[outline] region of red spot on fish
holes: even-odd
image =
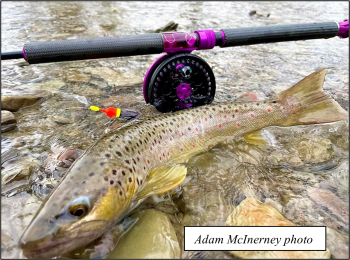
[[[170,154],[168,151],[167,155],[169,156]]]
[[[227,115],[224,115],[224,118],[227,118]]]
[[[283,105],[282,109],[285,110],[285,107]]]
[[[268,110],[267,108],[267,112],[269,112],[270,113],[271,111],[270,107]]]
[[[182,147],[181,150],[180,148],[181,152],[183,151]]]
[[[209,138],[212,139],[212,137]]]
[[[158,158],[161,160],[161,157]]]
[[[148,159],[147,161],[148,165],[150,162]]]
[[[260,123],[261,127],[263,124],[261,121]]]
[[[195,147],[194,143],[193,146],[194,147]]]
[[[198,131],[198,128],[195,128],[196,131]]]
[[[170,138],[170,141],[172,141],[172,138]]]
[[[184,135],[183,131],[181,134]]]
[[[254,114],[251,114],[251,117],[254,117]]]
[[[217,126],[220,128],[223,126],[220,124]]]
[[[241,126],[239,125],[241,124],[237,123],[237,127]]]
[[[235,110],[236,113],[238,113],[238,110]]]
[[[138,152],[139,156],[141,154],[139,150]]]
[[[144,165],[143,169],[146,170],[146,167]]]
[[[162,142],[158,141],[159,144],[162,144],[160,143]]]
[[[207,118],[205,118],[205,121],[207,121]]]

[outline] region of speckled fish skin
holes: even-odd
[[[290,89],[283,92],[273,100],[266,102],[236,103],[228,102],[215,105],[209,105],[162,115],[135,120],[116,130],[111,131],[103,136],[82,155],[71,167],[63,180],[44,203],[23,235],[20,242],[25,255],[30,258],[53,257],[85,245],[99,237],[121,219],[138,201],[138,195],[151,180],[152,171],[185,162],[194,155],[207,150],[213,146],[268,126],[276,125],[284,126],[338,121],[346,117],[347,113],[333,100],[322,91],[325,70],[321,70],[312,74]],[[90,206],[88,213],[82,218],[73,217],[69,212],[69,207],[75,203],[86,203]],[[311,86],[317,84],[321,86],[316,88]],[[170,184],[169,188],[175,187]]]

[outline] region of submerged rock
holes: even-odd
[[[139,212],[133,215],[132,218],[138,218],[138,220],[127,233],[123,235],[121,239],[115,248],[106,258],[109,259],[131,259],[154,258],[152,259],[161,258],[180,258],[180,247],[174,230],[168,218],[165,214],[153,209],[149,209],[142,212]]]
[[[344,235],[339,233],[331,228],[327,228],[327,246],[331,252],[332,256],[332,258],[339,259],[349,259],[349,236]]]
[[[42,91],[38,92],[25,94],[9,95],[2,95],[1,98],[1,105],[2,109],[14,112],[18,111],[19,109],[24,107],[33,105],[43,98],[49,95],[49,92],[45,91]]]
[[[1,110],[1,133],[9,131],[15,128],[16,126],[16,121],[17,123],[15,116],[10,112],[5,110]]]
[[[239,206],[234,209],[231,215],[227,218],[226,224],[230,226],[295,226],[295,224],[285,218],[274,208],[259,201],[259,200],[252,198],[247,198],[239,204]],[[290,259],[305,258],[303,259],[318,258],[330,258],[330,253],[328,249],[325,251],[226,251],[235,257],[246,259],[262,259],[267,258],[271,259],[275,258]]]
[[[322,206],[327,208],[330,212],[336,216],[341,220],[346,223],[348,223],[349,215],[349,209],[345,202],[344,202],[338,197],[335,194],[328,190],[310,187],[307,187],[307,192],[311,199],[316,203]]]
[[[163,32],[176,31],[176,30],[178,26],[178,24],[173,21],[171,21],[164,26],[160,28],[155,30],[154,32],[156,33]]]

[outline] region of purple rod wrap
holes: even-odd
[[[349,36],[349,20],[345,20],[342,22],[338,23],[339,25],[339,30],[337,36],[339,36],[341,38],[348,38]]]
[[[199,35],[200,41],[199,39],[199,43],[198,50],[209,49],[211,49],[215,47],[216,39],[215,32],[211,30],[199,30],[194,32]]]
[[[25,51],[25,50],[23,47],[22,52],[23,56],[26,61],[28,61]]]

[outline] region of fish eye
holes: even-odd
[[[80,218],[84,217],[88,212],[90,208],[90,204],[88,199],[85,197],[81,197],[83,198],[79,198],[73,201],[72,202],[69,207],[68,210],[70,214],[71,215],[75,217]]]

